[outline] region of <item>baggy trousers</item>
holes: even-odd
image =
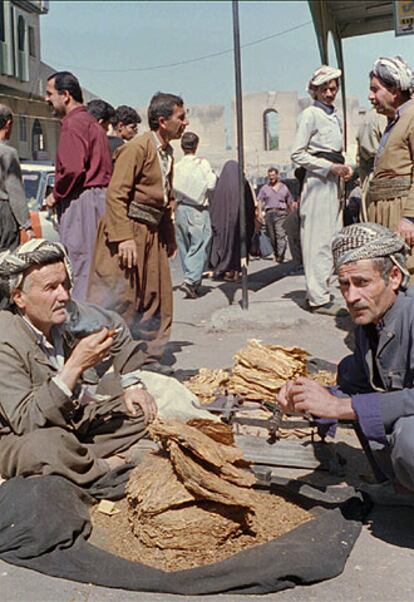
[[[338,193],[338,178],[330,174],[327,178],[307,173],[304,184],[300,208],[301,224],[301,241],[308,301],[311,306],[317,306],[329,303],[330,297],[329,282],[333,272],[333,259],[331,249],[332,240],[336,232],[341,228],[342,218]]]
[[[208,250],[212,233],[210,216],[207,208],[199,208],[179,203],[176,210],[176,238],[183,270],[184,277],[184,281],[189,284],[195,286],[201,283]]]
[[[395,423],[391,434],[387,435],[387,444],[383,445],[374,441],[366,441],[371,451],[368,458],[371,464],[374,463],[373,469],[379,479],[382,473],[382,480],[388,479],[396,481],[408,489],[414,492],[414,416],[405,416],[398,419]]]
[[[368,221],[380,224],[395,232],[404,213],[406,199],[401,197],[394,197],[396,198],[367,202],[367,213]],[[407,256],[406,263],[407,268],[410,274],[410,285],[414,285],[414,247],[411,247],[410,254]]]
[[[267,232],[270,239],[275,257],[278,260],[283,261],[287,246],[287,235],[284,227],[284,223],[288,213],[286,209],[267,209],[265,215],[265,220]]]
[[[97,231],[98,223],[105,210],[106,196],[106,188],[93,188],[85,190],[76,198],[64,201],[58,205],[58,228],[61,241],[66,248],[72,265],[74,284],[71,295],[75,300],[83,302],[86,298],[89,273],[91,264]]]
[[[136,267],[132,269],[124,269],[120,267],[118,253],[118,243],[108,243],[103,220],[99,225],[97,238],[90,276],[87,298],[90,302],[119,313],[126,322],[134,339],[146,341],[148,358],[152,360],[160,358],[169,339],[172,325],[173,300],[171,276],[166,244],[163,242],[158,228],[133,221],[133,237],[137,247],[138,258]]]
[[[143,437],[146,433],[143,413],[139,412],[136,418],[125,413],[125,406],[122,398],[118,397],[105,401],[86,405],[78,410],[72,423],[67,429],[55,426],[36,429],[23,435],[8,434],[0,437],[0,475],[6,478],[17,476],[42,475],[61,475],[81,486],[90,484],[108,471],[108,465],[103,459],[119,452],[124,451]]]

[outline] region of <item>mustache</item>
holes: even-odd
[[[368,309],[368,306],[362,302],[356,302],[354,303],[349,303],[348,306],[352,309],[358,310],[361,309]]]

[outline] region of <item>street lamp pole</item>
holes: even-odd
[[[242,309],[248,309],[247,259],[246,222],[245,196],[244,161],[243,128],[242,97],[241,72],[240,36],[239,27],[239,19],[238,0],[232,0],[233,22],[234,58],[235,70],[236,104],[237,139],[237,143],[239,174],[240,203],[240,209],[239,213],[240,219],[240,247],[241,259],[242,281]]]

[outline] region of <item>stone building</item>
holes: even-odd
[[[57,70],[41,61],[40,19],[47,15],[50,3],[46,0],[0,0],[0,102],[9,105],[15,116],[15,121],[11,143],[18,151],[20,158],[24,160],[54,160],[59,134],[60,125],[58,120],[52,117],[51,108],[44,102],[44,97],[47,78]],[[84,89],[85,101],[95,97]]]
[[[270,166],[277,166],[284,177],[291,177],[295,167],[291,161],[290,156],[295,138],[299,115],[312,101],[310,97],[299,97],[298,92],[280,91],[267,91],[265,92],[248,93],[243,96],[243,117],[245,164],[245,170],[248,177],[252,182],[262,179]],[[222,167],[227,160],[237,158],[236,135],[236,118],[235,101],[231,107],[231,127],[227,127],[226,110],[225,105],[189,105],[188,110],[190,124],[188,129],[197,133],[200,137],[199,154],[208,158],[216,172],[220,173]],[[362,116],[366,111],[353,96],[347,99],[347,160],[351,163],[355,163],[356,146],[355,137]],[[138,108],[138,112],[143,116],[143,122],[140,126],[141,132],[147,129],[146,118],[146,108]],[[179,141],[173,141],[176,159],[180,158],[181,152]],[[342,102],[339,95],[336,104],[342,116]]]

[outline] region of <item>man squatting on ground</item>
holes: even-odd
[[[15,249],[19,244],[21,230],[25,230],[29,239],[34,237],[25,193],[22,181],[21,170],[17,150],[7,144],[11,136],[13,125],[13,114],[9,107],[0,104],[0,252],[10,249]]]
[[[333,236],[340,228],[342,215],[340,206],[339,179],[347,180],[352,177],[352,166],[346,165],[343,154],[342,124],[333,103],[339,89],[339,81],[341,70],[324,65],[313,74],[308,86],[308,91],[315,102],[302,112],[291,158],[297,164],[306,170],[300,206],[302,250],[307,292],[307,298],[311,311],[337,316],[343,310],[341,306],[331,301],[329,282],[333,272],[333,264],[330,246]]]
[[[83,103],[82,92],[77,78],[69,72],[59,72],[48,78],[45,100],[53,109],[53,114],[62,120],[62,124],[56,158],[56,172],[53,192],[47,198],[47,206],[55,208],[58,219],[60,240],[65,246],[73,266],[74,280],[73,297],[81,302],[85,300],[90,266],[96,235],[98,222],[105,210],[106,192],[112,173],[112,162],[108,146],[107,136],[96,120],[87,111]]]
[[[382,483],[378,485],[366,485],[365,489],[376,502],[384,504],[414,504],[414,303],[413,289],[405,290],[410,279],[405,265],[408,248],[402,239],[383,226],[367,222],[348,226],[337,235],[332,244],[334,263],[342,292],[355,325],[355,352],[343,359],[338,368],[337,387],[330,390],[305,377],[287,382],[279,393],[278,401],[286,411],[308,412],[320,418],[354,421],[376,475]]]
[[[174,190],[176,205],[176,238],[184,275],[184,281],[179,288],[186,294],[186,298],[198,298],[197,288],[201,285],[203,272],[205,268],[212,232],[209,211],[208,192],[214,189],[216,182],[216,176],[207,160],[196,156],[197,149],[199,144],[199,138],[194,132],[185,132],[180,143],[185,156],[175,165],[174,174]]]
[[[138,342],[133,341],[123,320],[116,314],[96,307],[71,301],[72,276],[70,262],[62,245],[35,238],[20,247],[13,253],[7,252],[0,255],[0,290],[10,299],[11,309],[0,311],[0,476],[5,477],[57,474],[65,477],[79,485],[87,485],[125,461],[119,455],[145,435],[147,423],[155,417],[157,410],[156,403],[140,382],[139,371],[145,356]],[[107,369],[112,362],[119,392],[117,396],[106,395],[104,386],[96,393],[104,367],[103,360]],[[80,330],[92,326],[97,332],[88,336]]]
[[[172,187],[173,167],[173,150],[169,142],[181,137],[188,123],[183,100],[178,96],[159,92],[152,97],[148,110],[148,119],[150,130],[121,146],[116,152],[114,171],[108,190],[106,211],[99,224],[89,282],[88,300],[101,306],[118,312],[126,321],[134,338],[147,342],[148,368],[167,374],[172,370],[159,362],[171,333],[173,304],[169,258],[176,255],[176,239],[172,213],[174,200]]]
[[[284,183],[280,181],[278,168],[272,167],[268,169],[268,183],[263,186],[260,190],[257,199],[260,205],[261,210],[265,213],[265,219],[266,229],[271,242],[276,262],[281,263],[284,261],[287,245],[287,236],[284,224],[290,210],[293,205],[293,198],[288,187]]]
[[[414,183],[413,179],[414,165],[414,102],[411,98],[414,88],[414,75],[412,69],[400,56],[390,58],[380,58],[375,62],[370,75],[370,90],[369,99],[379,114],[385,115],[388,119],[388,124],[381,139],[375,158],[373,176],[369,183],[366,199],[367,217],[369,221],[379,223],[398,233],[405,241],[411,250],[407,260],[407,267],[411,275],[411,285],[414,281]]]

